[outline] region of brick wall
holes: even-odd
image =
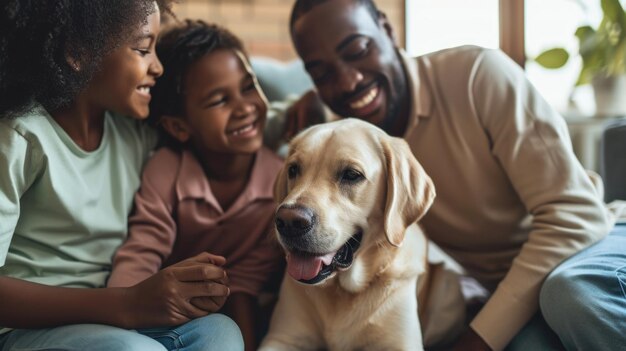
[[[174,11],[180,19],[187,18],[202,19],[208,22],[221,24],[226,27],[241,38],[250,54],[267,56],[282,60],[288,60],[297,57],[292,47],[288,31],[288,20],[293,0],[184,0],[174,6]],[[405,0],[377,0],[376,2],[380,9],[386,13],[393,26],[400,44],[404,44],[404,12]]]

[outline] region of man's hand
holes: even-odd
[[[324,104],[319,96],[315,91],[312,90],[306,93],[287,110],[287,119],[285,129],[285,138],[289,140],[302,130],[313,125],[325,122],[325,116],[326,112]]]
[[[129,316],[126,327],[131,328],[137,328],[179,325],[193,319],[204,316],[221,308],[230,292],[227,286],[227,279],[225,271],[221,267],[225,262],[225,258],[207,253],[203,253],[166,268],[142,282],[127,289],[127,297]]]
[[[491,351],[491,348],[473,329],[469,328],[456,342],[451,349],[453,351]]]

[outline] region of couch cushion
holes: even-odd
[[[279,101],[284,100],[290,95],[300,96],[305,92],[313,88],[313,84],[308,75],[301,61],[297,59],[287,62],[280,61],[272,58],[256,56],[251,58],[252,67],[258,78],[259,82],[269,101]]]

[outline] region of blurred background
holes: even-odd
[[[623,76],[626,89],[626,62],[626,31],[613,23],[607,23],[605,18],[612,16],[626,28],[626,16],[621,8],[616,11],[614,4],[625,4],[626,0],[375,0],[376,4],[385,12],[393,25],[402,46],[413,56],[459,45],[473,44],[491,48],[500,48],[525,69],[529,79],[540,92],[568,121],[576,153],[586,167],[599,170],[599,139],[605,124],[626,115],[626,90],[624,91],[621,106],[616,107],[607,102],[600,102],[608,107],[603,111],[596,101],[590,81],[578,82],[583,63],[579,50],[583,42],[576,28],[587,26],[596,29],[604,26],[611,36],[619,38],[619,42],[611,44],[624,47],[610,49],[618,52],[615,65]],[[288,34],[288,20],[293,0],[183,0],[173,8],[179,18],[199,18],[226,26],[241,38],[253,57],[269,58],[287,63],[297,60]],[[559,48],[557,58],[548,55],[541,66],[536,59],[541,53],[552,48]],[[600,65],[597,57],[592,58],[592,64]],[[545,65],[560,66],[555,69],[544,68]]]
[[[178,18],[201,18],[208,22],[222,24],[241,38],[251,55],[266,56],[285,61],[296,58],[296,54],[292,47],[289,35],[288,26],[290,13],[294,0],[181,0],[175,5],[174,10]],[[406,6],[411,0],[379,0],[375,3],[385,12],[399,32],[402,43],[405,43],[405,27],[404,23],[407,12]]]
[[[394,26],[401,43],[411,55],[417,55],[449,47],[467,44],[473,44],[494,48],[500,47],[526,68],[530,79],[552,104],[562,110],[568,108],[568,101],[580,67],[580,58],[573,57],[563,69],[553,70],[545,69],[531,59],[542,51],[555,46],[562,46],[576,53],[578,43],[574,33],[577,27],[586,23],[596,25],[603,19],[599,0],[377,0],[377,4],[387,15]],[[291,45],[288,30],[288,19],[293,0],[184,0],[175,6],[175,12],[179,18],[199,18],[226,26],[241,38],[252,55],[269,57],[284,61],[294,59],[296,55]],[[594,109],[589,106],[582,106],[588,110]]]

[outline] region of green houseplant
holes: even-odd
[[[600,0],[603,16],[602,20],[596,29],[588,25],[578,27],[575,34],[579,42],[579,54],[582,60],[582,67],[576,85],[592,83],[596,100],[597,114],[602,115],[626,115],[626,14],[619,0]],[[563,48],[553,48],[539,54],[534,60],[543,67],[554,69],[562,67],[570,59],[570,54]]]

